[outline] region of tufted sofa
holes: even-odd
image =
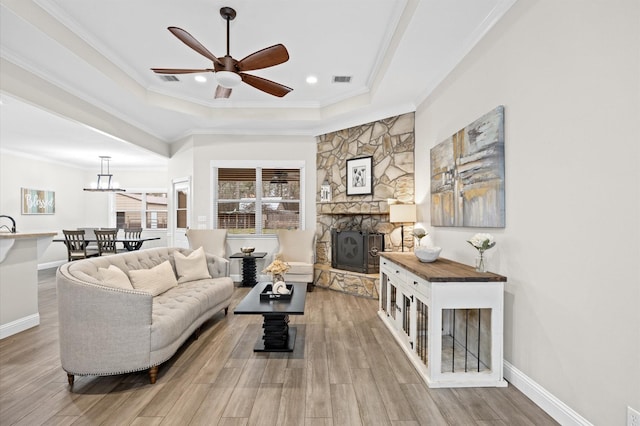
[[[173,356],[179,347],[206,321],[223,309],[226,315],[234,289],[233,283],[230,277],[228,260],[209,254],[205,255],[209,278],[179,283],[161,294],[155,295],[137,288],[119,288],[104,280],[104,269],[114,265],[126,274],[156,267],[168,260],[175,274],[176,270],[176,251],[187,257],[192,253],[191,249],[165,247],[123,253],[110,256],[84,259],[64,264],[57,271],[57,288],[59,319],[60,353],[62,368],[67,372],[69,384],[73,385],[74,375],[113,375],[149,369],[150,383],[155,383],[159,365]]]

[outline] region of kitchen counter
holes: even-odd
[[[37,272],[38,260],[52,241],[57,232],[22,232],[16,233],[0,232],[0,340],[32,327],[39,325],[38,299],[38,279]]]

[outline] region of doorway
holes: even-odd
[[[173,230],[172,234],[174,246],[188,248],[189,246],[186,236],[186,231],[190,224],[190,220],[191,200],[190,196],[191,188],[191,177],[173,180],[173,207]]]

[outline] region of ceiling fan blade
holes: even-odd
[[[218,85],[215,92],[215,99],[224,98],[229,98],[232,91],[232,89],[230,88],[226,88],[222,86]]]
[[[188,46],[197,52],[209,59],[215,63],[220,63],[219,59],[209,51],[196,39],[192,35],[186,31],[178,27],[168,27],[168,30],[175,36]]]
[[[258,51],[251,54],[241,60],[237,64],[238,71],[248,71],[266,68],[286,62],[289,58],[288,52],[284,45],[278,44]]]
[[[151,68],[152,71],[159,74],[182,74],[195,73],[210,72],[214,72],[214,69],[184,69],[162,68]]]
[[[275,82],[259,77],[249,74],[239,73],[243,81],[257,89],[277,97],[283,97],[293,89]]]

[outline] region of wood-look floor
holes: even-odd
[[[68,388],[66,375],[59,365],[58,326],[54,269],[39,272],[39,301],[41,322],[39,326],[0,341],[0,425],[11,425],[295,425],[548,425],[556,423],[514,387],[502,388],[430,389],[421,380],[376,314],[377,302],[321,289],[308,293],[305,316],[291,316],[292,323],[298,327],[298,339],[293,354],[254,353],[252,349],[261,332],[261,316],[232,315],[233,308],[246,293],[248,289],[237,288],[228,317],[220,313],[206,323],[198,340],[189,339],[173,358],[161,366],[156,385],[149,385],[146,372],[106,377],[78,376],[72,393]]]

